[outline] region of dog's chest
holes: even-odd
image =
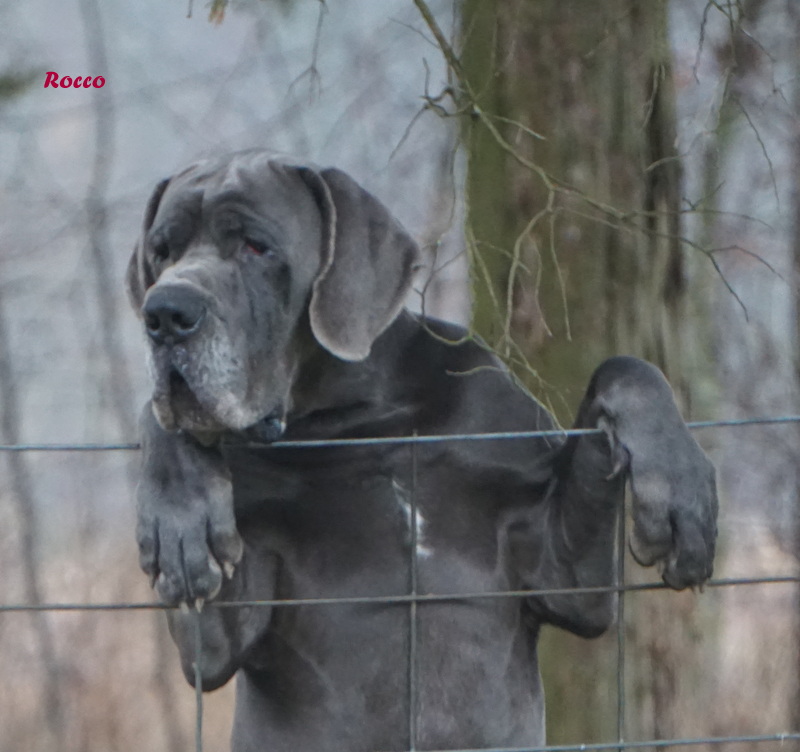
[[[338,463],[335,467],[311,463],[262,465],[257,478],[244,478],[234,483],[237,495],[237,515],[243,534],[262,550],[277,554],[281,562],[281,596],[290,598],[407,595],[415,581],[419,593],[455,593],[497,589],[504,574],[498,564],[497,536],[490,503],[468,495],[454,483],[428,483],[425,478],[437,478],[441,473],[415,473],[408,463],[383,462]]]
[[[260,503],[258,511],[254,513],[254,503],[249,504],[247,518],[258,517],[262,540],[270,540],[283,560],[294,570],[304,572],[317,583],[333,578],[338,583],[351,579],[393,581],[401,590],[406,588],[406,578],[400,575],[413,554],[418,558],[428,558],[434,555],[435,540],[427,522],[425,506],[414,499],[408,478],[390,473],[342,474],[317,478],[311,473],[281,479],[284,491],[292,492],[281,498],[266,498]]]

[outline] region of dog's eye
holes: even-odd
[[[244,246],[246,250],[259,256],[271,256],[275,254],[274,250],[270,244],[266,242],[249,238],[245,238],[244,242]]]
[[[169,246],[167,242],[163,241],[157,241],[153,246],[153,253],[156,259],[161,260],[165,260],[169,257],[170,253]]]

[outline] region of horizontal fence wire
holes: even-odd
[[[330,447],[417,444],[425,444],[466,441],[505,440],[593,435],[604,433],[600,428],[582,429],[573,428],[523,431],[451,434],[415,435],[405,436],[327,439],[295,440],[276,441],[269,443],[250,442],[240,446],[275,448],[323,448]],[[0,444],[0,452],[60,452],[135,451],[141,448],[138,442],[119,442],[115,443],[34,443]],[[780,416],[776,417],[752,418],[689,422],[686,426],[691,430],[727,427],[741,427],[800,423],[800,416]]]
[[[582,595],[612,593],[621,594],[672,589],[662,581],[624,585],[495,591],[452,593],[426,593],[368,596],[341,596],[326,598],[245,600],[241,601],[214,601],[214,606],[221,608],[252,607],[283,607],[349,605],[390,605],[451,602],[484,599],[546,597],[564,595]],[[181,606],[149,602],[64,603],[56,602],[37,604],[0,604],[0,613],[36,611],[82,611],[161,610],[177,609]],[[709,580],[702,586],[707,589],[774,584],[800,584],[800,576],[782,576],[747,578],[729,578]]]
[[[410,752],[415,750],[416,721],[414,717],[416,697],[416,608],[418,604],[504,598],[529,598],[565,595],[617,593],[620,602],[619,621],[623,618],[624,596],[631,593],[670,589],[664,582],[624,584],[624,547],[621,542],[625,526],[619,526],[617,584],[609,586],[444,593],[418,593],[417,588],[415,551],[416,533],[416,491],[412,488],[411,584],[409,593],[393,595],[213,602],[217,608],[367,605],[408,605],[410,612],[409,678],[410,682],[409,709]],[[544,746],[442,749],[431,752],[581,752],[708,745],[800,742],[800,731],[772,734],[682,738],[635,741],[624,740],[625,706],[624,677],[624,625],[620,623],[617,630],[617,740],[612,742]],[[248,448],[313,448],[390,445],[417,445],[464,441],[514,440],[602,434],[602,429],[573,429],[526,431],[304,440],[284,440],[266,444],[252,442],[242,445]],[[66,603],[0,604],[0,614],[35,612],[106,611],[189,609],[187,605],[177,606],[148,602]],[[112,443],[24,443],[0,445],[0,452],[99,452],[140,450],[138,442]],[[800,423],[800,415],[691,422],[687,424],[690,430],[789,424]],[[712,579],[705,583],[702,589],[785,584],[800,585],[800,576],[770,576],[766,577]],[[195,752],[203,751],[203,705],[199,661],[193,664],[196,688]],[[200,616],[194,611],[195,656],[202,656]],[[413,477],[416,482],[416,458],[412,453]]]
[[[617,742],[576,744],[572,745],[559,745],[516,747],[473,748],[441,749],[433,750],[429,752],[591,752],[595,751],[617,749],[621,746],[626,749],[659,748],[664,748],[672,746],[717,745],[733,743],[759,743],[776,742],[783,743],[794,740],[800,740],[800,733],[787,733],[778,734],[696,738],[652,740],[625,742],[621,745]]]

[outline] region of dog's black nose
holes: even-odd
[[[206,305],[201,295],[191,288],[177,285],[154,287],[147,296],[143,308],[144,323],[149,337],[158,344],[165,343],[173,344],[183,341],[192,335],[200,328],[206,313]]]

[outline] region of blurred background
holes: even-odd
[[[388,205],[424,248],[427,264],[408,305],[470,326],[498,351],[533,392],[568,426],[594,365],[612,352],[645,356],[667,372],[688,420],[798,415],[797,279],[800,251],[800,4],[792,0],[254,0],[224,3],[31,0],[25,4],[0,1],[0,443],[133,442],[139,408],[147,398],[142,338],[124,295],[122,279],[148,196],[157,181],[201,155],[262,145],[346,170]],[[626,740],[771,734],[800,731],[800,597],[796,583],[711,587],[704,593],[633,592],[624,601]],[[194,693],[183,680],[160,613],[148,611],[0,611],[0,752],[186,751],[194,746]],[[147,602],[153,597],[138,567],[133,532],[136,452],[0,452],[0,604]],[[800,548],[797,423],[699,430],[696,435],[717,464],[722,503],[717,578],[797,577]],[[588,643],[553,631],[542,642],[550,743],[593,743],[616,739],[616,633]],[[233,689],[205,696],[205,748],[227,749]],[[44,89],[45,72],[106,78],[101,89]],[[790,742],[723,744],[724,749],[800,749]],[[629,565],[629,582],[652,582],[657,575]]]

